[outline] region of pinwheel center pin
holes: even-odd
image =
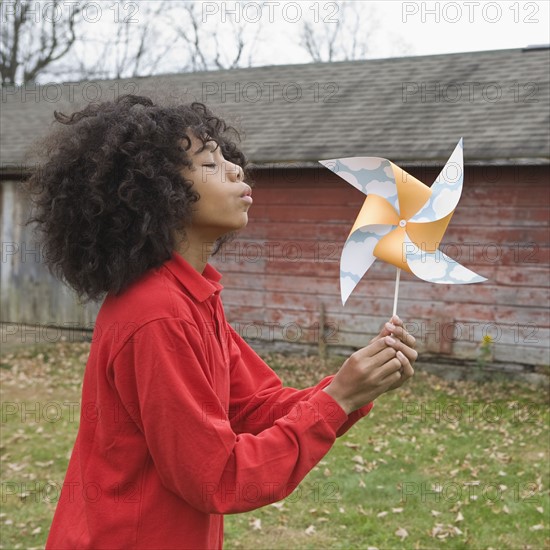
[[[399,221],[399,226],[401,227],[405,227],[407,225],[407,221],[403,219]]]

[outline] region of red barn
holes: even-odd
[[[278,66],[111,81],[58,84],[2,90],[2,233],[3,253],[2,318],[7,332],[30,330],[22,326],[91,327],[97,306],[83,308],[45,272],[31,235],[19,226],[27,210],[16,190],[16,182],[25,172],[23,153],[36,134],[46,130],[54,109],[70,111],[89,100],[111,99],[124,93],[179,95],[205,102],[238,125],[244,134],[243,148],[254,165],[254,201],[248,227],[212,260],[224,274],[224,299],[228,318],[244,337],[262,348],[343,351],[363,346],[392,313],[395,268],[377,261],[343,308],[339,292],[339,262],[341,249],[365,196],[316,162],[321,159],[355,156],[377,156],[388,158],[430,186],[460,138],[464,138],[465,180],[461,199],[440,248],[455,260],[490,279],[477,285],[435,285],[402,275],[398,310],[426,353],[445,359],[476,359],[483,336],[492,337],[491,354],[498,369],[532,371],[549,363],[548,268],[549,244],[549,48],[524,49],[359,61]]]

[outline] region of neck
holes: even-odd
[[[194,237],[192,234],[186,234],[184,238],[179,242],[177,243],[176,250],[192,267],[202,274],[209,259],[215,242]]]

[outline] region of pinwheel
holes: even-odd
[[[433,185],[429,187],[388,160],[377,157],[357,157],[323,160],[319,162],[367,196],[342,250],[340,269],[341,297],[344,305],[352,292],[377,258],[397,267],[396,285],[394,299],[394,315],[396,311],[399,280],[401,269],[429,282],[443,284],[465,284],[481,282],[487,279],[461,265],[440,251],[439,245],[461,196],[463,181],[463,140],[461,139]]]

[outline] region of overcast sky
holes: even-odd
[[[535,44],[548,44],[550,40],[550,28],[549,1],[489,1],[485,0],[471,1],[393,1],[360,2],[368,5],[369,20],[373,20],[367,57],[388,57],[396,55],[424,55],[454,52],[517,48]],[[293,10],[288,7],[285,15],[282,5],[290,2],[280,2],[281,8],[273,7],[273,13],[279,15],[276,23],[264,37],[267,44],[269,35],[274,37],[281,32],[290,39],[285,57],[288,62],[306,62],[310,60],[305,52],[292,47],[299,26],[287,20],[293,17]],[[338,20],[339,16],[334,5],[338,2],[301,2],[303,17],[311,17],[320,14],[318,26],[327,25],[333,20]],[[265,64],[273,61],[273,54],[264,56]],[[250,18],[254,17],[254,9],[250,7]]]
[[[223,66],[229,67],[237,51],[235,33],[244,38],[245,47],[239,65],[245,67],[278,64],[311,63],[312,58],[303,46],[302,34],[306,21],[311,25],[317,40],[340,29],[334,62],[345,59],[344,52],[350,49],[354,36],[361,53],[348,58],[354,59],[437,54],[525,47],[550,43],[550,1],[505,0],[435,1],[358,1],[347,7],[342,2],[326,0],[303,1],[273,0],[263,3],[255,1],[218,1],[186,2],[179,0],[169,1],[169,8],[152,17],[152,11],[163,5],[156,0],[91,0],[78,29],[82,39],[58,65],[66,68],[65,74],[53,72],[41,74],[39,81],[48,83],[52,78],[72,80],[74,67],[85,66],[101,70],[114,66],[116,58],[124,57],[124,49],[113,42],[124,21],[130,21],[128,28],[136,52],[143,26],[150,24],[152,40],[148,42],[149,65],[143,60],[138,75],[174,73],[193,69],[192,62],[197,56],[191,55],[178,33],[178,26],[189,34],[190,22],[185,7],[193,4],[199,23],[200,49],[206,53],[209,68],[214,68],[215,49],[217,40]],[[28,0],[35,7],[33,17],[40,19],[41,10],[53,2]],[[7,0],[0,11],[4,20],[6,10],[14,8],[14,0]],[[65,11],[75,4],[75,0],[61,1]],[[40,39],[37,27],[33,40]],[[320,60],[327,61],[326,51]],[[104,50],[106,44],[111,46],[109,51]],[[131,76],[124,70],[122,76]]]

